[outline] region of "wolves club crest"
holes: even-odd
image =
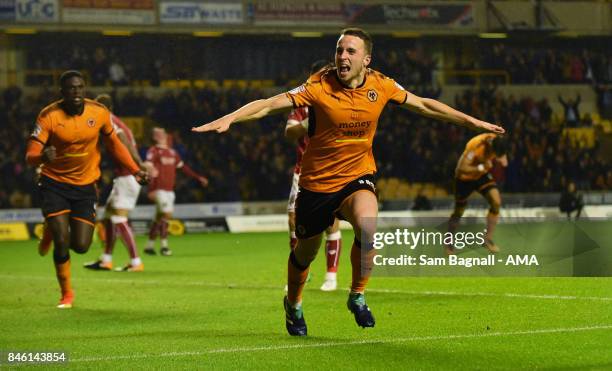
[[[374,102],[377,100],[378,96],[378,94],[375,90],[371,89],[367,91],[367,97],[369,101]]]
[[[94,127],[95,125],[95,120],[93,118],[89,118],[87,121],[88,128],[89,127]]]

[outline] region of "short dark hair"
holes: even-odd
[[[498,136],[494,138],[492,142],[492,146],[493,150],[497,156],[502,156],[506,154],[507,152],[507,141],[502,137]]]
[[[95,99],[97,102],[105,106],[108,110],[112,111],[113,107],[113,103],[112,98],[109,94],[99,94]]]
[[[83,76],[79,71],[75,70],[68,70],[64,72],[60,76],[59,80],[60,84],[60,87],[63,87],[65,82],[69,79],[73,77],[78,77],[84,80]]]
[[[350,28],[342,29],[341,36],[345,35],[349,35],[357,37],[363,40],[367,54],[372,54],[373,44],[372,38],[371,37],[367,32],[360,28],[352,27]]]
[[[316,61],[312,64],[310,69],[310,73],[313,74],[326,67],[332,64],[327,60],[322,59]]]

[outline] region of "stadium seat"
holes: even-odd
[[[163,80],[160,85],[161,87],[168,88],[178,88],[178,81],[176,80]]]

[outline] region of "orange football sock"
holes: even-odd
[[[104,224],[104,222],[97,222],[95,227],[97,232],[98,237],[103,247],[106,241],[106,228]]]
[[[309,267],[303,267],[299,266],[292,251],[290,255],[288,262],[288,287],[287,296],[289,303],[294,304],[302,302],[302,293],[307,277],[308,277]]]
[[[366,252],[361,246],[361,242],[355,239],[352,246],[351,253],[352,275],[351,293],[363,293],[370,277],[373,264],[373,259],[376,250],[370,247]]]
[[[65,261],[67,262],[61,263],[55,263],[56,273],[57,278],[61,289],[62,297],[68,293],[72,293],[71,278],[70,260]]]

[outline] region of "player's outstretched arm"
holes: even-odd
[[[197,173],[190,167],[186,164],[184,163],[179,167],[183,172],[184,174],[196,180],[204,187],[208,186],[209,181],[206,177]]]
[[[192,132],[202,132],[215,131],[220,133],[228,130],[231,124],[238,122],[261,118],[288,109],[292,107],[292,103],[285,93],[282,93],[266,99],[256,100],[245,105],[237,110],[214,121],[197,127],[192,128]]]
[[[442,121],[446,121],[473,129],[491,132],[499,134],[505,133],[505,130],[500,126],[480,120],[454,109],[447,105],[434,99],[422,98],[408,92],[407,91],[408,96],[406,101],[403,106],[403,107],[421,115]]]

